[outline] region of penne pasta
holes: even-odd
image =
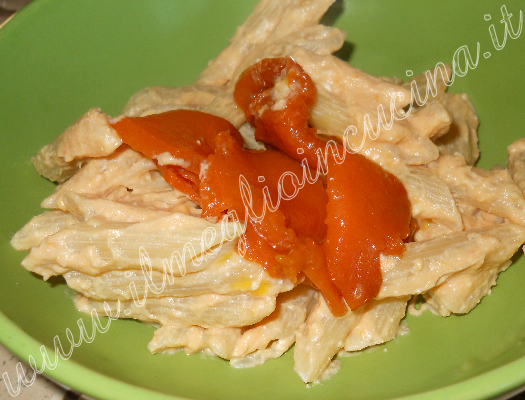
[[[79,222],[77,218],[70,214],[62,211],[54,210],[48,211],[32,218],[21,230],[16,233],[11,240],[11,244],[17,251],[27,251],[36,246],[40,245],[45,238],[54,234],[65,228],[66,228]]]
[[[525,189],[525,137],[517,140],[508,147],[508,159],[507,164],[508,170],[512,178],[520,190],[524,193]]]
[[[449,113],[443,104],[437,100],[431,100],[422,107],[414,108],[408,116],[407,121],[413,132],[420,136],[434,140],[446,134],[449,130],[452,123],[452,119]]]
[[[425,71],[423,74],[414,76],[409,80],[402,84],[403,87],[414,92],[415,94],[413,100],[413,106],[418,107],[421,103],[425,104],[432,101],[432,98],[438,97],[446,91],[452,76],[452,67],[449,65],[440,63],[433,69]]]
[[[36,156],[31,159],[32,162],[39,174],[52,181],[63,182],[76,173],[82,164],[84,159],[88,157],[101,157],[109,155],[115,151],[121,144],[122,140],[114,130],[109,126],[106,115],[101,113],[100,109],[91,109],[76,122],[59,136],[55,141],[50,144],[43,147]]]
[[[185,108],[201,110],[212,101],[218,95],[223,91],[219,86],[189,85],[178,88],[169,88],[157,86],[144,89],[134,95],[127,103],[121,114],[132,117],[140,117],[176,109]]]
[[[491,226],[509,222],[506,218],[496,215],[487,212],[480,209],[469,204],[458,201],[457,204],[459,210],[464,224],[465,230],[469,230]]]
[[[318,295],[317,291],[312,288],[302,285],[289,292],[281,294],[277,300],[277,306],[275,311],[267,317],[245,331],[236,342],[231,365],[237,368],[258,365],[254,364],[256,359],[262,360],[271,354],[275,354],[278,348],[283,349],[282,343],[290,343],[277,357],[283,354],[295,341],[295,335],[297,330],[305,321],[315,304],[317,303]],[[282,341],[281,345],[271,348],[270,352],[264,351],[276,340]],[[254,352],[261,352],[254,356]],[[245,358],[249,355],[253,357]]]
[[[419,229],[415,232],[414,237],[416,241],[421,241],[431,239],[452,232],[458,232],[463,230],[463,223],[458,209],[450,191],[445,183],[430,170],[424,167],[408,167],[405,173],[397,176],[403,184],[406,190],[412,206],[412,215],[418,223]]]
[[[241,334],[241,329],[236,327],[224,328],[214,326],[203,331],[203,339],[209,351],[212,354],[216,355],[224,359],[230,359],[233,355],[235,345]]]
[[[396,111],[403,113],[402,109],[410,102],[410,92],[400,86],[389,83],[379,78],[373,77],[332,56],[318,55],[299,47],[294,47],[289,55],[299,63],[312,78],[316,84],[316,90],[319,94],[317,101],[313,108],[310,120],[316,126],[326,135],[338,137],[342,140],[344,134],[348,127],[352,126],[356,127],[356,133],[348,136],[350,142],[345,144],[352,150],[358,152],[367,141],[377,140],[381,142],[397,143],[413,134],[405,121],[392,120],[391,113]],[[329,123],[333,116],[333,124]],[[389,125],[389,129],[384,128]]]
[[[496,285],[496,280],[499,273],[506,270],[510,265],[512,261],[508,260],[494,266],[494,262],[484,264],[480,266],[473,266],[450,277],[442,284],[430,290],[423,295],[427,304],[433,311],[442,316],[447,316],[452,313],[457,314],[465,314],[471,311],[481,300],[485,296],[489,294],[492,286]]]
[[[446,155],[452,155],[459,152],[465,159],[468,165],[473,165],[479,157],[479,150],[477,144],[477,130],[479,123],[475,110],[467,94],[453,94],[443,93],[437,98],[445,107],[452,117],[452,122],[449,132],[435,140],[441,154]]]
[[[95,218],[73,225],[47,237],[39,246],[32,248],[28,256],[23,260],[22,265],[30,271],[43,275],[46,280],[51,275],[63,274],[69,271],[77,271],[92,275],[96,275],[111,270],[120,270],[139,269],[142,261],[141,250],[148,255],[153,270],[163,272],[167,269],[170,274],[180,275],[200,269],[189,262],[193,258],[211,249],[225,241],[237,238],[244,230],[241,224],[232,222],[222,223],[218,226],[203,219],[182,214],[173,214],[169,216],[150,221],[137,223],[111,222]]]
[[[262,364],[268,360],[282,356],[295,342],[295,335],[290,335],[272,341],[266,348],[258,350],[243,357],[238,358],[236,357],[230,359],[230,365],[235,368],[251,368]]]
[[[375,300],[367,304],[356,326],[350,332],[345,341],[344,350],[348,352],[353,352],[361,350],[368,347],[384,343],[394,339],[399,329],[399,325],[405,313],[409,296],[398,297],[391,297],[381,300]]]
[[[233,98],[233,90],[232,88],[225,91],[225,92],[218,96],[202,110],[206,112],[223,118],[230,122],[234,127],[239,128],[245,121],[245,117],[243,112],[237,107]]]
[[[362,310],[354,311],[350,311],[345,315],[341,317],[334,317],[330,311],[323,297],[320,296],[317,303],[305,322],[298,330],[296,334],[296,342],[294,350],[294,369],[305,383],[319,380],[329,367],[332,359],[343,346],[344,348],[344,342],[349,333],[358,323]]]
[[[182,325],[178,326],[166,326],[161,327],[155,331],[153,338],[149,343],[148,346],[149,351],[154,354],[159,353],[165,353],[170,354],[182,350],[187,354],[192,354],[207,349],[206,343],[205,343],[203,338],[204,328],[196,326],[186,326]]]
[[[507,170],[497,170],[487,171],[467,165],[462,155],[457,154],[453,156],[443,156],[429,166],[449,187],[456,201],[467,204],[484,211],[505,218],[515,223],[525,224],[525,200],[522,193],[516,185]]]
[[[61,196],[68,191],[72,191],[78,194],[100,195],[101,197],[117,188],[124,187],[133,190],[134,184],[141,185],[141,181],[152,181],[156,176],[151,172],[156,171],[155,163],[129,148],[124,148],[107,158],[93,159],[86,163],[77,174],[66,182],[58,186],[54,193],[43,201],[40,205],[44,208],[60,208],[62,204]],[[166,182],[161,185],[166,189]]]
[[[449,234],[427,241],[407,244],[407,248],[402,258],[391,256],[381,256],[381,266],[383,277],[383,283],[376,299],[418,294],[423,293],[445,281],[453,274],[471,267],[478,268],[485,263],[493,264],[496,259],[496,265],[509,258],[508,254],[513,255],[525,241],[525,228],[517,224],[504,224],[473,230]]]
[[[407,165],[424,165],[436,160],[439,156],[439,149],[429,138],[420,136],[413,133],[409,140],[406,138],[397,143],[397,146],[403,159]]]
[[[315,1],[311,0],[301,2],[293,1],[276,2],[271,0],[263,0],[256,7],[243,25],[239,27],[228,45],[215,59],[210,62],[197,81],[198,84],[222,86],[232,80],[235,72],[244,58],[248,57],[250,52],[258,46],[278,41],[283,41],[289,36],[304,29],[316,25],[334,0]]]
[[[130,300],[134,297],[160,297],[164,296],[179,297],[195,296],[205,294],[226,294],[233,295],[248,293],[258,296],[276,295],[281,292],[290,291],[294,285],[287,279],[273,278],[256,263],[246,260],[234,251],[237,241],[231,241],[222,245],[219,251],[214,254],[205,254],[199,264],[193,259],[194,265],[185,267],[187,271],[195,268],[196,272],[189,272],[182,276],[175,269],[162,272],[153,270],[151,261],[145,253],[141,269],[121,271],[113,270],[94,276],[76,271],[71,271],[64,274],[67,284],[78,292],[88,297],[99,300]]]
[[[107,315],[104,305],[113,316],[118,312],[122,318],[132,318],[147,322],[158,323],[162,325],[174,326],[178,325],[225,328],[252,325],[273,312],[276,304],[274,296],[253,296],[246,294],[232,296],[226,295],[209,294],[200,296],[182,297],[172,297],[150,298],[142,303],[133,301],[102,301],[91,299],[78,294],[75,300],[75,305],[81,312],[90,313],[93,309],[101,316]]]

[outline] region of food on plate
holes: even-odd
[[[41,175],[60,184],[41,204],[48,210],[30,220],[10,241],[16,249],[29,252],[22,266],[46,278],[60,274],[77,293],[75,304],[80,311],[114,312],[158,326],[148,347],[151,352],[208,352],[229,360],[233,367],[251,367],[282,355],[294,344],[295,370],[304,382],[316,382],[337,372],[336,354],[353,352],[394,339],[411,298],[422,294],[429,309],[443,316],[468,313],[488,292],[525,240],[524,147],[522,139],[509,146],[509,169],[476,169],[478,120],[468,95],[445,92],[453,71],[444,64],[407,82],[370,76],[331,55],[344,44],[345,32],[318,23],[332,1],[261,1],[227,46],[204,70],[194,84],[178,88],[148,87],[131,98],[120,116],[113,119],[94,107],[31,160]]]

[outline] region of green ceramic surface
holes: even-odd
[[[24,255],[11,249],[8,239],[39,211],[40,201],[54,190],[54,185],[37,175],[28,159],[94,105],[111,115],[117,115],[129,97],[141,88],[153,85],[177,86],[191,83],[198,74],[223,47],[254,6],[254,0],[35,0],[0,30],[0,160],[1,169],[0,228],[0,341],[26,361],[31,354],[40,366],[42,343],[52,349],[55,336],[61,339],[65,352],[69,351],[66,328],[78,339],[78,319],[91,329],[91,318],[77,312],[72,305],[72,292],[58,279],[45,282],[19,266]],[[424,399],[488,399],[525,384],[525,262],[517,257],[513,266],[499,278],[497,287],[468,315],[443,318],[426,313],[419,317],[406,317],[410,333],[389,343],[341,360],[343,369],[329,381],[307,388],[293,371],[292,351],[259,367],[243,370],[232,369],[224,360],[198,355],[150,355],[146,347],[154,329],[134,321],[113,321],[107,333],[97,333],[92,343],[85,343],[73,350],[72,358],[44,371],[52,378],[99,399],[147,399],[160,398],[219,399],[383,399],[399,398]],[[501,43],[504,35],[500,6],[506,6],[517,32],[523,0],[445,0],[437,1],[349,0],[340,3],[325,21],[349,31],[345,52],[353,65],[375,75],[405,77],[408,69],[418,74],[441,61],[451,63],[456,50],[465,44],[476,60],[476,43],[480,43],[479,63],[463,77],[457,78],[451,92],[468,92],[480,115],[480,166],[487,168],[506,161],[506,146],[525,133],[524,98],[525,33],[514,39],[509,36],[502,50],[495,50],[488,28],[493,23]],[[15,381],[15,370],[5,371]],[[464,70],[464,57],[459,64]]]

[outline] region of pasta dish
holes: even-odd
[[[525,240],[525,138],[509,145],[508,166],[484,170],[474,167],[479,155],[477,140],[478,117],[468,95],[447,93],[455,72],[444,63],[405,82],[397,78],[372,76],[331,55],[343,46],[347,33],[318,23],[333,0],[280,1],[262,0],[224,49],[191,85],[175,88],[149,87],[134,95],[115,119],[94,107],[31,159],[38,173],[59,185],[40,205],[47,210],[30,220],[10,241],[17,250],[29,252],[21,265],[46,279],[59,274],[77,293],[75,304],[80,311],[140,320],[157,327],[148,347],[151,353],[204,352],[219,356],[237,368],[254,367],[293,349],[295,371],[306,384],[332,376],[341,366],[334,358],[390,341],[403,330],[401,322],[416,295],[424,298],[424,307],[441,316],[469,313],[487,294]]]

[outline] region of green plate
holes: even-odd
[[[129,97],[143,87],[154,85],[176,86],[191,83],[206,65],[224,46],[252,9],[256,1],[218,0],[35,0],[0,30],[0,116],[1,214],[0,341],[25,361],[30,354],[41,365],[40,345],[51,348],[58,337],[68,352],[67,328],[78,341],[80,319],[91,332],[91,318],[80,314],[73,308],[71,291],[58,279],[44,282],[19,266],[24,255],[13,250],[8,243],[14,232],[39,211],[39,202],[53,191],[54,185],[37,175],[28,159],[91,107],[98,106],[110,115],[117,115]],[[45,370],[46,374],[68,386],[100,399],[188,398],[193,399],[290,399],[491,398],[525,384],[525,271],[522,258],[499,278],[497,288],[472,312],[465,316],[442,318],[426,313],[419,317],[406,317],[410,334],[342,361],[342,370],[328,382],[307,388],[294,372],[292,352],[253,369],[235,370],[222,360],[198,355],[150,355],[146,348],[154,328],[134,321],[113,321],[106,333],[97,332],[95,339],[74,349],[71,358]],[[503,49],[496,51],[488,29],[492,23],[501,43],[505,32],[500,7],[506,5],[517,34],[522,1],[456,0],[426,1],[350,0],[337,4],[341,15],[325,20],[349,31],[345,52],[352,64],[373,74],[405,77],[408,70],[419,73],[441,61],[451,63],[456,51],[466,44],[475,62],[477,41],[481,44],[478,64],[455,82],[452,91],[469,93],[480,117],[481,166],[487,168],[506,161],[506,146],[525,133],[524,103],[525,83],[521,73],[525,62],[525,35],[507,39]],[[16,382],[15,370],[5,371]],[[465,69],[464,58],[458,64]]]

